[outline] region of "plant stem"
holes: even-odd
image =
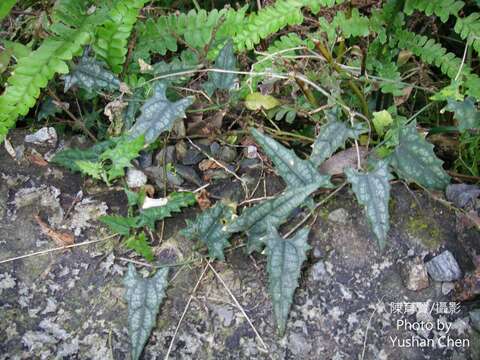
[[[325,47],[321,41],[316,40],[315,43],[316,48],[317,48],[327,61],[338,74],[343,75],[348,77],[349,79],[347,83],[356,96],[360,102],[362,110],[363,116],[369,117],[369,113],[368,106],[367,102],[363,93],[354,82],[351,74],[340,67],[334,60],[329,50]]]

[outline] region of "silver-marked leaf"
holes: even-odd
[[[103,63],[91,58],[83,56],[80,61],[69,74],[64,77],[64,92],[67,92],[72,86],[76,85],[90,92],[101,90],[115,91],[119,89],[121,82],[113,73],[105,68]]]
[[[388,205],[390,197],[390,186],[389,181],[391,177],[388,168],[388,163],[385,161],[379,161],[373,171],[365,173],[361,173],[352,168],[345,169],[345,173],[349,182],[352,184],[352,188],[359,203],[364,206],[368,220],[375,235],[380,248],[383,249],[386,244],[386,238],[389,227],[389,210]]]
[[[360,127],[353,129],[347,126],[344,122],[338,121],[331,121],[321,127],[319,134],[315,140],[310,157],[310,161],[316,166],[320,165],[327,159],[340,147],[344,146],[345,142],[348,138],[352,138],[356,139],[360,134],[364,132],[364,129]]]
[[[390,163],[393,167],[398,175],[405,180],[417,182],[425,187],[442,190],[449,184],[450,178],[442,167],[442,161],[436,157],[433,151],[433,145],[429,143],[417,133],[416,126],[416,121],[411,124],[398,130],[398,145],[390,156]]]
[[[165,77],[164,81],[178,83],[183,82],[187,80],[194,75],[194,71],[200,67],[198,64],[191,64],[178,58],[174,58],[168,62],[161,61],[152,65],[152,70],[148,72],[150,72],[156,77]],[[173,76],[173,74],[181,74],[177,75]]]
[[[291,212],[302,204],[306,200],[308,196],[320,187],[323,182],[317,181],[308,185],[289,189],[279,196],[261,203],[257,205],[244,210],[241,215],[232,223],[228,226],[226,231],[230,233],[245,231],[248,236],[247,251],[250,253],[254,251],[261,251],[264,245],[268,224],[277,227],[286,221]]]
[[[145,143],[149,144],[155,141],[160,134],[171,129],[175,120],[181,117],[185,117],[185,109],[193,103],[193,98],[191,97],[184,98],[175,102],[169,101],[166,96],[166,84],[162,83],[157,83],[154,88],[154,93],[152,97],[147,100],[141,108],[142,113],[137,119],[135,123],[129,131],[132,137],[135,138],[143,134],[145,137]]]
[[[310,184],[315,181],[320,181],[320,187],[331,187],[330,176],[319,174],[312,162],[300,159],[292,150],[288,149],[273,139],[261,133],[257,129],[252,129],[251,132],[257,142],[263,149],[266,154],[273,162],[278,173],[284,180],[288,186],[294,188],[304,186]]]
[[[194,221],[187,220],[187,227],[182,230],[181,234],[187,238],[201,241],[202,242],[207,245],[210,257],[222,260],[224,260],[224,247],[229,245],[229,241],[230,234],[225,231],[225,227],[233,219],[233,212],[231,207],[221,202],[217,202],[214,206],[204,211],[196,217]]]
[[[229,39],[218,55],[216,59],[214,64],[216,69],[220,69],[230,71],[236,71],[236,58],[234,54],[233,43],[231,39]],[[229,90],[233,88],[235,84],[236,78],[236,74],[230,73],[217,72],[213,72],[209,74],[209,78],[215,87],[215,88],[225,90]]]
[[[309,228],[304,228],[300,230],[290,239],[284,239],[280,237],[274,226],[269,227],[269,234],[266,238],[267,250],[267,269],[269,277],[269,292],[272,300],[274,316],[276,321],[277,329],[280,335],[284,333],[294,293],[298,285],[302,265],[306,258],[306,252],[311,248],[307,243]]]
[[[448,103],[445,109],[454,113],[454,117],[458,122],[458,128],[460,132],[463,132],[470,129],[480,129],[480,111],[477,110],[474,99],[469,97],[462,101],[455,101],[451,99],[448,99]]]
[[[124,285],[126,289],[125,298],[128,305],[128,330],[131,343],[131,355],[133,360],[139,359],[145,345],[156,322],[156,317],[165,294],[165,289],[167,285],[168,268],[159,269],[153,277],[149,278],[144,278],[139,275],[132,264],[129,264],[127,272],[124,278]]]

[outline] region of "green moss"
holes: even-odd
[[[407,224],[407,228],[408,232],[416,237],[420,241],[422,245],[429,249],[433,250],[438,248],[441,244],[441,232],[439,231],[438,226],[434,220],[424,217],[416,216],[418,217],[410,217]]]

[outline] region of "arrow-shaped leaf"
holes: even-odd
[[[131,354],[133,360],[139,359],[145,345],[156,322],[156,317],[165,294],[165,289],[167,285],[168,268],[159,269],[155,275],[151,278],[142,278],[136,271],[133,265],[129,264],[126,276],[124,278],[124,285],[126,288],[125,298],[128,305],[128,327],[131,344]]]
[[[272,160],[279,175],[283,178],[287,185],[293,188],[307,185],[319,179],[321,187],[331,187],[328,175],[322,175],[317,172],[313,163],[308,160],[302,160],[291,150],[286,148],[275,140],[261,133],[257,129],[252,129],[251,132],[257,142],[263,149],[267,156]]]
[[[311,248],[307,243],[309,228],[304,228],[300,230],[291,239],[284,239],[280,237],[275,227],[271,226],[266,240],[267,248],[267,268],[269,276],[269,292],[272,299],[273,309],[278,331],[281,336],[284,333],[288,316],[293,299],[294,292],[298,286],[298,280],[303,262],[306,260],[306,252]]]
[[[470,129],[480,129],[480,111],[477,110],[474,99],[469,97],[462,101],[455,101],[451,99],[448,99],[448,103],[445,109],[454,113],[455,120],[458,120],[458,128],[460,132],[463,132]]]
[[[450,178],[442,167],[442,161],[436,157],[433,151],[433,145],[429,143],[417,133],[416,126],[416,122],[407,126],[400,128],[398,132],[398,140],[399,144],[390,157],[390,163],[394,168],[397,174],[402,178],[408,181],[414,181],[426,187],[443,190],[450,181]]]
[[[389,181],[391,176],[388,170],[388,165],[386,161],[380,161],[372,172],[365,173],[361,173],[351,168],[345,169],[345,173],[349,182],[352,184],[352,188],[356,196],[359,203],[365,207],[366,213],[374,233],[375,234],[380,248],[383,249],[386,243],[386,236],[389,229],[389,211],[388,204],[390,196],[390,186]]]
[[[335,152],[339,147],[344,146],[345,142],[348,138],[357,138],[364,130],[360,127],[353,129],[348,127],[344,122],[338,121],[331,121],[321,127],[319,131],[319,134],[314,142],[312,152],[310,156],[310,160],[315,166],[319,166]]]
[[[263,248],[268,224],[277,227],[285,221],[293,210],[301,205],[309,195],[321,186],[322,181],[317,181],[308,185],[291,189],[286,191],[279,196],[261,203],[245,210],[242,213],[233,223],[228,226],[226,231],[230,233],[245,231],[248,236],[247,251],[250,253],[254,251],[259,251]]]
[[[166,84],[162,83],[157,83],[154,88],[154,93],[152,97],[147,100],[141,108],[141,115],[137,118],[136,122],[132,127],[129,132],[133,138],[143,135],[145,136],[145,143],[149,144],[156,140],[159,135],[163,132],[171,129],[176,119],[185,116],[185,109],[194,102],[192,97],[184,98],[175,102],[169,101],[166,96]]]
[[[114,74],[105,68],[103,63],[89,57],[83,56],[80,61],[69,74],[64,77],[65,84],[64,89],[65,92],[69,90],[72,86],[76,85],[90,92],[101,90],[115,91],[119,89],[121,82]]]
[[[199,240],[206,244],[208,248],[210,257],[224,260],[224,247],[228,245],[230,234],[225,231],[225,227],[233,219],[233,212],[230,206],[219,201],[215,206],[204,211],[196,217],[194,222],[187,220],[187,227],[182,230],[181,234],[187,238],[192,239]]]
[[[233,43],[230,38],[222,49],[218,55],[216,59],[214,64],[216,69],[218,69],[230,71],[234,71],[236,67],[236,59],[233,48]],[[209,74],[209,78],[216,89],[229,90],[234,87],[236,76],[234,73],[213,72]]]

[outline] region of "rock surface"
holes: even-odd
[[[446,250],[432,259],[426,263],[426,267],[429,274],[435,281],[443,281],[448,282],[458,280],[462,277],[462,273],[460,268],[452,253],[450,251]]]
[[[391,215],[392,223],[385,252],[380,253],[361,209],[348,191],[343,191],[322,206],[308,238],[312,249],[294,298],[285,336],[281,338],[276,334],[267,287],[266,258],[260,254],[246,256],[241,247],[234,246],[226,255],[226,261],[212,263],[222,281],[207,268],[174,339],[170,359],[480,359],[480,333],[471,326],[478,318],[475,302],[461,304],[456,312],[424,311],[434,304],[448,304],[454,300],[450,294],[443,295],[441,283],[432,283],[428,288],[411,291],[404,284],[403,271],[411,265],[414,255],[442,253],[436,250],[448,248],[466,273],[474,269],[470,254],[479,253],[478,232],[457,233],[455,214],[423,193],[409,191],[402,185],[392,187]],[[0,359],[129,359],[129,341],[126,323],[127,310],[123,295],[122,277],[129,262],[136,259],[89,216],[99,212],[123,213],[126,207],[124,194],[94,183],[83,182],[81,176],[50,166],[40,167],[25,162],[18,164],[2,148],[0,157]],[[154,243],[157,264],[194,260],[172,269],[166,300],[161,307],[156,326],[145,348],[142,359],[163,359],[194,287],[206,265],[193,250],[196,244],[177,235],[185,225],[185,219],[194,217],[198,209],[186,209],[183,213],[166,220],[163,241]],[[56,247],[55,242],[40,232],[33,216],[38,214],[56,229],[72,226],[74,217],[88,217],[75,237],[75,243],[92,242],[69,250],[55,251],[6,262],[4,260]],[[399,341],[426,336],[436,342],[442,335],[468,340],[470,346],[445,347],[399,347]],[[237,194],[242,194],[240,185],[228,180],[212,185],[211,193],[221,196],[235,188]],[[404,323],[439,322],[451,325],[448,331],[399,325]],[[257,336],[228,292],[233,294],[269,349],[264,351]],[[266,180],[267,196],[280,190],[282,183],[269,176]],[[16,147],[23,139],[13,137],[12,142]],[[232,240],[233,245],[240,245],[243,239]],[[151,269],[145,266],[142,271],[147,274]],[[304,215],[300,214],[292,222],[297,221]]]

